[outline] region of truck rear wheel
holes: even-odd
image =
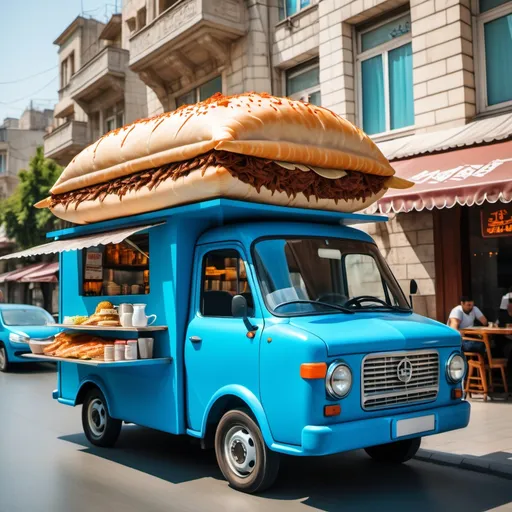
[[[371,447],[365,449],[366,452],[370,457],[379,462],[386,463],[392,463],[397,464],[406,462],[415,456],[421,444],[421,438],[414,438]]]
[[[105,398],[102,392],[97,388],[89,391],[85,397],[82,408],[82,423],[84,432],[88,440],[94,445],[102,447],[112,447],[116,442],[120,434],[122,424],[121,420],[115,419],[110,416]]]
[[[278,454],[270,450],[266,445],[257,423],[246,413],[240,410],[233,410],[228,412],[222,417],[216,430],[215,443],[215,448],[218,464],[224,476],[234,489],[247,493],[257,493],[269,488],[275,481],[278,475],[280,458]]]

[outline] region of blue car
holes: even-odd
[[[29,360],[22,358],[22,354],[30,353],[29,339],[49,340],[60,331],[52,325],[55,324],[54,318],[45,310],[39,307],[30,305],[6,304],[0,304],[0,372],[8,372],[11,363],[27,362]]]

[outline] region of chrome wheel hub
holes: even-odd
[[[4,369],[6,365],[6,361],[7,361],[5,349],[4,347],[0,347],[0,369]]]
[[[226,435],[224,442],[224,447],[225,457],[232,471],[240,478],[246,478],[252,473],[256,465],[257,456],[255,444],[253,437],[250,431],[243,426],[238,425],[231,428]]]
[[[96,398],[89,403],[87,416],[88,420],[89,427],[93,435],[98,438],[102,436],[104,432],[106,427],[107,417],[106,409],[103,403],[100,399]]]

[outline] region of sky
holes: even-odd
[[[34,100],[34,107],[43,108],[53,108],[58,98],[58,47],[52,43],[82,11],[86,17],[93,17],[105,23],[106,15],[114,13],[116,0],[0,0],[0,126],[6,117],[20,117],[24,109],[29,106],[30,100]],[[121,9],[121,0],[117,0],[118,13]]]

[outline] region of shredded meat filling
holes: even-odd
[[[263,186],[272,192],[285,192],[290,198],[302,193],[309,199],[327,199],[340,200],[365,199],[381,190],[388,177],[348,171],[346,176],[334,180],[321,177],[313,171],[289,170],[285,169],[273,161],[229,152],[215,150],[187,161],[168,164],[158,168],[142,171],[107,182],[60,194],[51,196],[51,208],[61,204],[67,208],[72,205],[77,209],[81,202],[89,200],[104,200],[107,195],[118,195],[121,201],[123,196],[132,191],[137,191],[144,187],[152,190],[168,179],[176,180],[197,169],[204,173],[209,166],[221,166],[228,170],[232,176],[256,188],[258,193]]]

